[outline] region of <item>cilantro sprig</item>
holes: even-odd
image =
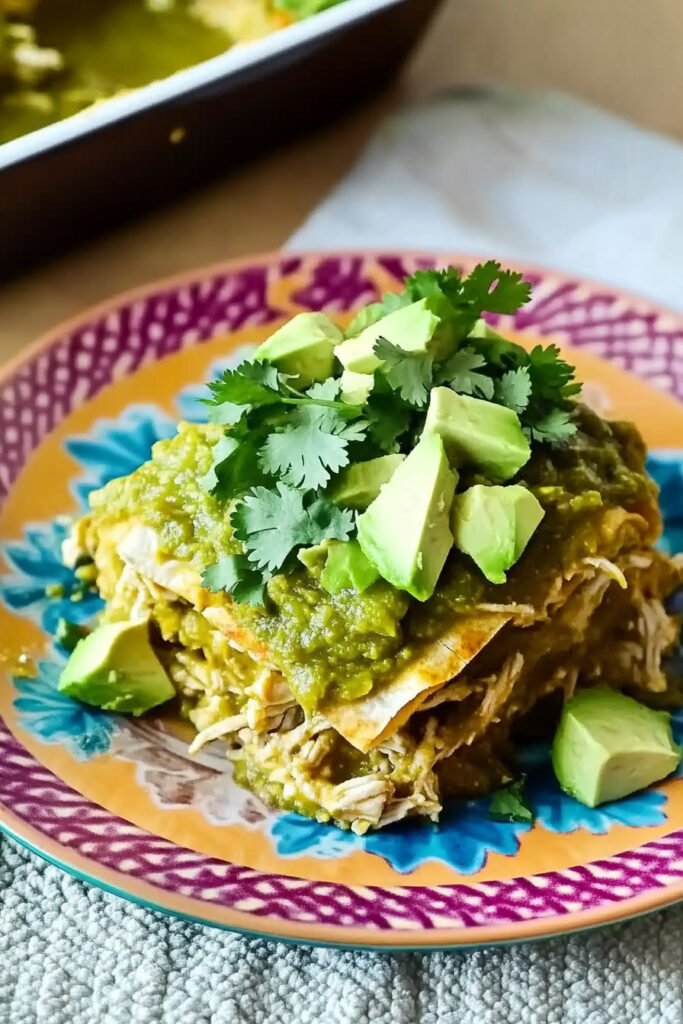
[[[497,261],[488,261],[478,265],[466,278],[453,266],[443,270],[429,269],[419,270],[406,280],[403,292],[398,294],[389,293],[383,296],[382,301],[368,306],[358,314],[347,332],[349,336],[356,336],[366,327],[399,308],[421,299],[426,299],[428,308],[442,320],[440,330],[446,342],[453,345],[466,339],[484,312],[500,314],[513,314],[530,299],[531,288],[520,273],[502,269]]]
[[[264,487],[254,488],[236,507],[231,517],[235,537],[244,544],[249,560],[257,567],[274,573],[282,569],[293,554],[300,548],[319,544],[328,539],[347,540],[354,528],[352,512],[340,508],[327,498],[302,491],[279,482],[273,491]]]
[[[296,487],[314,489],[325,486],[333,474],[338,472],[349,463],[349,441],[363,441],[365,434],[365,426],[357,422],[349,422],[340,417],[330,421],[311,409],[301,409],[292,418],[294,424],[269,435],[260,452],[260,465],[264,471]]]
[[[246,556],[242,554],[222,556],[218,562],[204,570],[202,577],[202,584],[214,593],[224,591],[228,593],[238,602],[258,607],[266,603],[266,584],[271,577],[270,573],[258,569],[251,564]]]
[[[383,361],[381,374],[398,397],[414,410],[423,408],[427,403],[431,386],[445,385],[460,393],[506,406],[518,415],[530,439],[539,443],[562,443],[576,431],[571,417],[572,400],[581,390],[573,380],[574,369],[562,359],[556,346],[536,346],[530,352],[488,330],[484,337],[474,336],[475,328],[484,313],[513,314],[530,299],[530,286],[518,272],[503,270],[498,262],[490,261],[479,265],[465,278],[453,266],[444,270],[422,269],[406,280],[403,293],[385,295],[381,302],[372,304],[360,312],[349,328],[350,335],[359,334],[364,328],[409,303],[424,299],[428,308],[441,319],[432,353],[409,352],[380,337],[373,350]]]
[[[417,408],[422,408],[427,404],[433,375],[433,358],[430,354],[407,352],[381,336],[374,345],[374,352],[383,363],[382,372],[392,389],[398,392],[404,402]]]
[[[554,444],[563,442],[577,430],[571,416],[574,398],[581,392],[581,385],[574,380],[574,368],[563,359],[557,346],[552,344],[545,347],[538,345],[529,351],[520,346],[495,337],[472,340],[472,350],[483,358],[494,385],[493,400],[517,413],[526,432],[532,441]]]
[[[494,384],[492,378],[482,371],[486,369],[487,364],[483,355],[477,352],[470,346],[466,345],[454,352],[452,356],[438,368],[435,380],[435,384],[447,384],[457,392],[468,395],[489,400],[494,396]]]
[[[295,389],[289,376],[265,362],[244,362],[209,385],[210,420],[228,427],[227,433],[214,444],[211,467],[199,483],[218,500],[234,502],[231,520],[235,538],[243,543],[244,554],[226,556],[206,570],[203,579],[207,588],[229,592],[238,603],[264,604],[268,579],[292,560],[298,549],[330,539],[347,539],[353,529],[353,518],[319,493],[322,487],[351,460],[350,446],[365,441],[367,422],[360,418],[361,409],[338,400],[340,381],[332,379],[312,385],[305,393]]]
[[[330,389],[316,384],[306,393],[300,392],[291,385],[292,376],[281,372],[267,362],[253,362],[245,361],[236,368],[225,370],[219,379],[208,384],[211,397],[202,401],[211,407],[209,417],[212,422],[232,425],[238,423],[250,411],[268,406],[316,406],[334,409],[350,418],[359,415],[360,409],[328,397]]]
[[[380,338],[373,349],[385,362],[379,372],[404,406],[420,411],[427,403],[431,386],[445,385],[459,393],[506,406],[518,415],[525,431],[533,442],[555,444],[563,442],[575,432],[576,428],[572,420],[573,399],[581,390],[581,385],[573,381],[573,368],[562,359],[556,346],[537,346],[529,352],[502,339],[499,348],[494,340],[471,339],[442,362],[436,364],[430,355],[407,352]]]
[[[202,480],[202,487],[223,501],[239,496],[255,485],[273,483],[278,479],[297,487],[313,489],[326,485],[329,478],[349,463],[349,443],[365,438],[364,423],[359,420],[361,409],[338,400],[339,382],[333,379],[313,385],[307,392],[300,392],[290,384],[292,378],[267,363],[244,363],[233,370],[226,370],[218,381],[208,384],[212,397],[205,402],[211,407],[210,418],[215,422],[230,426],[230,431],[214,445],[212,466]]]
[[[405,439],[422,425],[423,415],[397,392],[393,390],[389,383],[382,373],[376,371],[373,388],[368,399],[364,412],[364,416],[368,424],[368,438],[376,449],[368,453],[367,458],[380,454],[393,454],[405,447]]]

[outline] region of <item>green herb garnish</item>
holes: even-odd
[[[422,300],[438,322],[427,351],[410,352],[380,334],[372,350],[382,364],[375,370],[373,387],[362,408],[340,400],[340,371],[302,391],[294,386],[298,378],[283,372],[262,356],[228,371],[209,385],[209,419],[227,430],[214,446],[212,464],[200,485],[218,500],[229,504],[234,535],[243,552],[225,557],[203,574],[206,587],[230,593],[239,603],[262,604],[266,598],[266,583],[273,574],[293,568],[297,552],[326,540],[352,540],[357,530],[351,513],[336,506],[327,495],[335,477],[352,463],[392,453],[409,454],[421,436],[432,387],[445,386],[459,393],[513,410],[532,444],[560,444],[574,433],[573,400],[581,389],[556,346],[537,346],[529,352],[481,325],[483,313],[513,314],[530,298],[530,287],[517,272],[504,270],[492,260],[463,277],[456,268],[420,270],[406,280],[403,292],[388,295],[360,311],[345,334],[352,338],[390,313]]]
[[[380,303],[374,303],[360,312],[350,326],[346,336],[356,336],[366,327],[399,308],[412,302],[426,298],[429,310],[442,319],[442,330],[446,330],[452,343],[460,342],[468,336],[483,313],[513,314],[529,300],[531,288],[520,273],[502,270],[498,262],[490,261],[476,266],[469,276],[463,277],[453,266],[443,270],[427,269],[418,271],[406,280],[404,291],[398,294],[390,293],[385,295]]]
[[[260,453],[260,464],[264,471],[290,485],[307,490],[322,487],[328,483],[332,474],[336,474],[349,463],[349,443],[363,441],[365,437],[365,422],[351,420],[333,405],[333,397],[340,390],[338,381],[331,379],[323,384],[314,385],[307,393],[317,399],[324,398],[332,405],[313,405],[301,406],[292,412],[287,425],[270,433]]]
[[[491,377],[480,371],[487,366],[485,357],[480,353],[475,351],[469,344],[453,353],[448,360],[439,366],[435,378],[435,384],[447,384],[456,392],[484,399],[491,400],[494,394],[494,384]]]
[[[504,372],[491,388],[497,402],[511,409],[518,414],[523,413],[529,404],[532,391],[532,381],[527,367],[522,366]],[[479,353],[479,358],[484,358]]]
[[[236,601],[258,607],[265,604],[266,596],[265,587],[270,574],[253,566],[244,554],[222,556],[218,563],[206,569],[202,576],[202,584],[213,592],[225,591],[233,596]]]
[[[381,336],[374,346],[374,353],[384,362],[381,371],[392,389],[398,392],[405,403],[419,409],[427,405],[432,380],[433,368],[433,357],[429,354],[407,352]]]
[[[489,806],[489,816],[492,820],[528,824],[533,823],[535,817],[528,803],[525,791],[525,781],[522,777],[495,792],[491,798]]]
[[[364,415],[368,423],[368,436],[377,448],[376,454],[392,454],[400,451],[404,439],[418,419],[418,411],[391,389],[384,376],[376,371],[374,386],[364,410]]]
[[[80,640],[85,636],[85,632],[81,626],[69,621],[64,618],[60,618],[57,623],[55,634],[55,639],[57,643],[67,651],[73,651]]]
[[[231,517],[235,537],[243,543],[250,561],[257,567],[274,573],[281,570],[290,557],[302,547],[314,546],[328,539],[347,540],[353,529],[353,517],[350,511],[341,509],[327,498],[278,483],[273,491],[263,487],[256,488],[238,503]]]

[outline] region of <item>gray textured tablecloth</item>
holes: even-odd
[[[580,1024],[679,1024],[683,1019],[683,907],[656,914],[631,923],[566,939],[472,952],[394,955],[299,948],[241,937],[181,921],[143,909],[68,876],[5,839],[0,840],[0,1024],[284,1024]]]

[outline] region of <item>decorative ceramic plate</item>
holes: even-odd
[[[470,257],[393,254],[273,255],[220,266],[122,296],[50,334],[0,376],[0,539],[0,828],[67,871],[143,904],[210,924],[296,941],[388,948],[432,948],[515,941],[600,925],[671,903],[683,896],[683,774],[624,800],[590,810],[561,793],[549,767],[547,748],[537,745],[523,752],[529,795],[537,816],[534,826],[493,822],[487,816],[487,799],[452,803],[437,828],[408,822],[362,837],[269,808],[231,781],[229,762],[218,751],[188,758],[186,734],[173,722],[153,717],[132,721],[82,705],[56,691],[65,654],[52,635],[67,602],[47,595],[74,582],[59,558],[66,517],[84,508],[89,490],[132,470],[148,458],[154,441],[173,434],[177,418],[200,419],[204,380],[242,357],[283,319],[302,309],[323,309],[343,320],[421,266],[475,263]],[[649,469],[659,483],[666,530],[663,542],[671,550],[683,550],[683,408],[673,396],[683,397],[683,318],[607,287],[529,268],[534,300],[502,327],[524,339],[552,338],[570,346],[589,401],[601,411],[637,421],[650,448]],[[90,595],[67,611],[86,623],[98,612],[99,598]],[[683,740],[683,714],[675,714],[673,731]],[[34,663],[36,679],[25,678],[26,662]]]

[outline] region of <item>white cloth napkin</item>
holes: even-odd
[[[289,240],[290,249],[388,247],[461,251],[542,265],[618,285],[676,308],[683,308],[683,146],[565,95],[493,87],[455,90],[402,110],[384,122],[353,169]]]

